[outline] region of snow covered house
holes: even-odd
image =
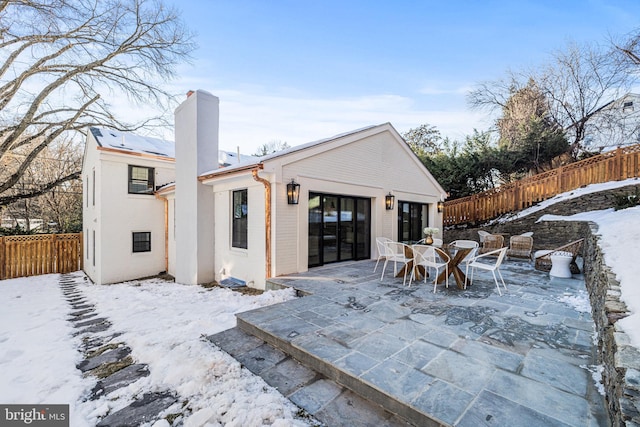
[[[425,226],[442,228],[442,214],[437,210],[446,193],[389,123],[360,129],[258,158],[244,157],[235,162],[222,159],[235,153],[219,153],[218,134],[219,99],[205,91],[195,91],[175,111],[175,143],[119,134],[108,130],[93,130],[88,137],[83,165],[85,248],[85,271],[95,283],[109,283],[168,272],[180,283],[197,284],[228,280],[263,289],[269,277],[307,271],[311,267],[336,262],[377,258],[376,237],[383,236],[402,241],[419,240]]]
[[[628,93],[623,96],[609,103],[596,113],[591,125],[586,130],[584,141],[584,145],[586,149],[594,151],[608,151],[616,148],[640,143],[640,94],[634,93]]]

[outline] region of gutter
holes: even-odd
[[[234,166],[228,167],[232,170],[224,170],[220,172],[218,170],[199,176],[198,179],[201,182],[218,177],[222,176],[226,176],[245,172],[249,170],[253,172],[254,168],[263,169],[263,163],[253,164],[237,168],[232,167]],[[220,169],[226,169],[225,167]]]
[[[271,276],[271,260],[272,256],[271,249],[271,183],[264,178],[258,176],[259,170],[263,168],[262,163],[251,170],[252,174],[254,180],[262,183],[265,188],[265,242],[266,274],[265,279],[269,279]]]

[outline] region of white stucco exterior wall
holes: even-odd
[[[390,126],[388,130],[382,132],[377,128],[330,143],[330,147],[320,145],[298,155],[284,156],[265,163],[265,170],[280,178],[275,187],[276,196],[274,207],[274,276],[308,271],[308,201],[310,192],[353,196],[371,199],[371,231],[370,252],[373,259],[378,255],[374,237],[381,236],[397,239],[397,202],[404,201],[429,205],[428,222],[431,227],[437,227],[442,231],[442,215],[437,213],[436,205],[443,194],[443,190]],[[302,186],[299,205],[288,205],[286,198],[286,185],[292,178]],[[390,191],[395,197],[396,207],[389,211],[385,209],[385,197]]]
[[[388,125],[374,128],[367,132],[358,133],[300,151],[263,161],[263,168],[258,175],[271,181],[272,215],[271,251],[272,255],[270,277],[308,271],[308,204],[310,192],[352,196],[371,199],[371,234],[370,251],[372,259],[377,257],[376,236],[397,237],[397,207],[389,212],[385,208],[385,195],[392,191],[396,198],[396,204],[399,200],[429,205],[428,222],[430,226],[441,228],[443,218],[437,213],[436,204],[445,193],[392,127]],[[206,179],[215,194],[215,251],[216,281],[232,276],[245,281],[251,287],[264,288],[266,275],[265,224],[265,193],[263,184],[252,179],[251,169]],[[246,250],[231,247],[231,192],[245,187],[248,191],[249,242]],[[293,178],[302,186],[298,205],[287,205],[286,184]]]
[[[82,176],[83,188],[83,226],[84,240],[83,244],[84,270],[91,280],[99,283],[100,272],[97,254],[98,245],[96,245],[98,227],[99,199],[95,199],[95,193],[99,188],[101,182],[100,178],[101,174],[100,165],[98,158],[97,144],[90,132],[87,138],[83,160]]]
[[[215,195],[215,215],[216,219],[215,228],[215,254],[214,263],[216,267],[216,280],[220,281],[229,277],[237,278],[245,281],[249,287],[264,288],[266,274],[265,229],[265,189],[263,184],[252,179],[250,175],[245,174],[240,176],[223,180],[216,184],[212,189]],[[247,249],[232,247],[232,191],[247,189],[248,220]]]
[[[187,284],[197,284],[208,283],[214,280],[215,274],[213,261],[214,257],[214,200],[211,188],[204,185],[198,180],[198,175],[218,167],[218,141],[219,99],[207,92],[198,90],[192,94],[175,110],[176,169],[176,203],[175,207],[176,233],[175,239],[176,251],[175,277],[177,282]]]
[[[92,135],[88,136],[83,171],[83,227],[88,236],[85,240],[85,271],[92,281],[99,284],[111,283],[158,274],[166,270],[165,253],[165,217],[164,202],[153,195],[128,194],[128,165],[154,167],[155,185],[162,185],[174,180],[174,167],[172,159],[162,160],[152,157],[138,156],[99,149]],[[151,232],[151,252],[133,253],[132,232]],[[95,169],[95,205],[93,204],[94,194],[93,171]]]

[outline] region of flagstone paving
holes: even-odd
[[[478,271],[474,285],[465,290],[440,285],[434,295],[432,285],[421,283],[406,287],[389,273],[381,282],[379,272],[373,274],[374,262],[366,261],[336,264],[312,269],[307,273],[271,279],[272,286],[291,286],[307,296],[291,301],[238,314],[238,327],[260,338],[244,350],[238,347],[229,352],[259,375],[290,377],[291,384],[285,395],[319,419],[328,405],[333,405],[331,425],[342,425],[335,416],[339,403],[330,399],[331,393],[345,397],[343,386],[386,409],[379,418],[389,425],[403,425],[403,418],[416,425],[495,426],[535,425],[556,426],[585,426],[608,425],[603,398],[597,391],[592,374],[596,363],[593,339],[593,322],[589,313],[581,312],[561,299],[579,296],[586,298],[582,275],[567,279],[550,278],[548,274],[534,270],[529,262],[508,260],[501,267],[509,291],[499,296],[491,275]],[[298,382],[290,354],[314,371],[295,368],[304,375]],[[263,340],[281,349],[275,354],[261,345]],[[325,383],[319,382],[313,372],[320,372]],[[275,371],[283,360],[288,364]],[[263,372],[256,364],[265,366]],[[312,386],[320,391],[315,395]]]
[[[75,334],[81,337],[83,343],[84,359],[76,367],[86,375],[92,375],[99,380],[91,391],[90,399],[97,399],[115,390],[126,386],[141,378],[150,375],[147,364],[135,364],[130,356],[131,350],[125,343],[116,341],[120,333],[100,334],[110,331],[112,324],[105,318],[96,317],[94,305],[87,302],[78,286],[88,279],[81,273],[61,274],[59,283],[63,293],[72,310],[68,319],[76,330]],[[145,394],[120,410],[111,413],[100,420],[97,425],[101,427],[141,425],[155,420],[162,411],[177,401],[176,393],[168,391]]]

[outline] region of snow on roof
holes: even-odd
[[[106,148],[110,148],[138,153],[148,154],[170,158],[175,158],[175,146],[174,142],[151,137],[137,135],[133,133],[120,131],[109,129],[92,127],[90,130],[99,145]]]
[[[90,130],[100,146],[110,148],[121,150],[125,152],[148,154],[170,158],[175,158],[175,142],[151,137],[142,136],[129,132],[124,132],[108,129],[91,127]],[[219,150],[218,157],[220,167],[224,167],[234,165],[242,161],[250,161],[256,159],[256,157],[240,154],[229,151]]]
[[[240,154],[228,151],[219,150],[219,163],[221,167],[231,166],[239,163],[245,161],[251,161],[257,159],[258,157]]]
[[[203,173],[199,176],[205,176],[226,173],[236,170],[242,170],[261,163],[265,161],[280,157],[286,155],[306,149],[347,136],[385,125],[382,125],[373,125],[343,133],[327,138],[306,143],[289,148],[259,157],[253,157],[247,156],[238,163],[224,168],[211,170]]]

